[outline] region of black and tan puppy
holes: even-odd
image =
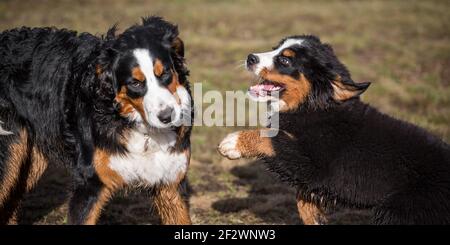
[[[59,164],[70,169],[74,177],[74,189],[69,209],[69,222],[73,224],[95,224],[102,208],[117,189],[127,186],[139,186],[148,187],[154,196],[153,200],[164,224],[190,224],[188,208],[179,191],[179,187],[185,176],[189,164],[192,103],[187,78],[188,72],[184,63],[184,49],[177,27],[157,17],[143,18],[143,23],[129,28],[119,35],[115,35],[115,28],[110,29],[104,38],[85,33],[79,34],[64,29],[46,28],[23,28],[0,32],[0,223],[7,223],[14,216],[24,192],[31,190],[49,164]]]
[[[277,104],[279,109],[279,134],[272,138],[260,136],[259,130],[238,132],[228,135],[219,146],[220,153],[228,158],[257,157],[262,158],[269,168],[297,189],[300,215],[306,224],[321,223],[323,216],[318,206],[322,207],[336,203],[351,207],[373,208],[374,213],[373,220],[374,224],[450,224],[450,149],[449,145],[420,128],[411,124],[392,118],[361,102],[358,96],[368,88],[369,83],[355,83],[346,68],[336,57],[331,47],[326,44],[322,44],[318,38],[304,35],[290,37],[283,40],[273,51],[248,55],[247,68],[261,78],[261,83],[250,88],[249,93],[253,99]],[[272,96],[274,92],[279,93],[280,97]]]

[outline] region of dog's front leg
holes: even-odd
[[[189,209],[187,203],[183,197],[181,193],[181,188],[180,184],[176,183],[171,183],[159,186],[154,189],[153,198],[154,206],[160,217],[162,224],[167,225],[190,225],[191,221],[189,213]]]
[[[95,175],[83,183],[76,184],[72,197],[70,201],[69,207],[68,224],[86,225],[95,225],[101,213],[103,207],[107,203],[114,192],[114,189],[108,187],[100,181],[100,179]]]
[[[273,147],[272,137],[263,137],[269,135],[269,129],[264,129],[260,130],[255,130],[241,131],[229,134],[225,138],[219,145],[218,149],[221,154],[226,157],[233,160],[234,159],[256,157],[272,157],[276,155],[276,152]],[[297,205],[300,217],[305,225],[319,224],[325,224],[327,220],[321,208],[313,203],[305,201],[301,197],[297,197]],[[277,140],[285,142],[293,141],[296,139],[291,135],[285,131],[281,131],[275,136]]]
[[[297,197],[297,206],[299,214],[300,219],[302,220],[304,225],[320,225],[325,224],[328,222],[326,217],[322,209],[312,202],[307,201],[301,198],[302,197]]]
[[[79,168],[80,176],[76,182],[75,187],[69,206],[69,224],[79,224],[92,225],[96,223],[104,206],[109,200],[115,191],[126,185],[124,181],[116,172],[109,168],[109,154],[105,151],[100,149],[96,149],[93,156],[93,170],[89,168]],[[84,166],[87,164],[79,164],[79,166]],[[87,174],[80,174],[83,172]]]
[[[262,157],[266,157],[275,156],[275,152],[272,145],[272,138],[268,137],[270,129],[262,129],[260,130],[252,130],[240,131],[227,135],[224,140],[220,143],[218,147],[218,151],[224,156],[232,160],[241,158]],[[287,133],[283,132],[279,132],[280,134],[274,137],[280,137],[287,136]]]

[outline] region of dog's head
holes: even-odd
[[[322,43],[317,37],[308,35],[288,37],[282,40],[279,45],[269,52],[249,54],[246,63],[248,70],[254,73],[258,76],[260,83],[250,87],[248,93],[251,98],[258,101],[269,101],[279,103],[281,111],[295,110],[302,107],[311,109],[326,108],[332,105],[338,104],[350,99],[356,98],[367,89],[370,83],[354,83],[349,73],[345,66],[338,60],[330,46]]]
[[[109,31],[105,40],[108,45],[102,52],[96,73],[104,89],[108,87],[120,115],[137,124],[152,128],[168,128],[186,123],[191,111],[191,99],[186,78],[188,72],[184,65],[184,46],[182,41],[178,36],[177,26],[171,24],[158,17],[143,18],[143,24],[130,27],[118,36],[114,36],[115,28]]]

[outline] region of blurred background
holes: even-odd
[[[332,44],[338,56],[351,72],[355,81],[371,81],[372,85],[364,95],[362,99],[384,112],[422,126],[449,142],[450,136],[450,1],[232,1],[150,1],[138,0],[134,1],[112,0],[108,1],[64,0],[0,0],[0,31],[21,26],[53,26],[101,35],[116,22],[122,31],[140,20],[140,16],[159,15],[178,25],[185,44],[187,63],[191,71],[190,82],[203,82],[203,90],[246,90],[252,77],[241,65],[248,53],[267,50],[276,45],[281,38],[289,35],[309,33],[320,36],[323,41]],[[193,152],[189,176],[192,191],[190,201],[192,219],[195,224],[300,224],[297,213],[294,191],[266,171],[262,163],[250,160],[234,161],[225,160],[216,153],[215,147],[226,134],[243,128],[208,127],[195,127],[192,139]],[[19,216],[19,223],[30,224],[66,224],[68,175],[63,169],[50,168],[35,191],[28,195]],[[153,214],[148,195],[143,191],[123,191],[108,205],[100,220],[102,224],[157,224],[158,220]],[[370,210],[335,209],[328,212],[332,224],[358,224],[367,223]]]

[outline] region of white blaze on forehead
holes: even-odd
[[[157,83],[157,79],[153,71],[153,63],[152,58],[148,50],[146,49],[136,49],[133,51],[133,55],[134,55],[141,70],[144,74],[146,78],[147,82],[147,86],[150,86],[152,82],[153,83]]]
[[[257,53],[253,54],[256,55],[259,59],[259,63],[255,66],[255,70],[254,71],[257,76],[264,68],[271,69],[273,68],[273,61],[274,57],[280,53],[283,50],[294,45],[301,45],[303,41],[303,39],[295,39],[291,38],[286,40],[276,49],[272,51],[263,53]]]

